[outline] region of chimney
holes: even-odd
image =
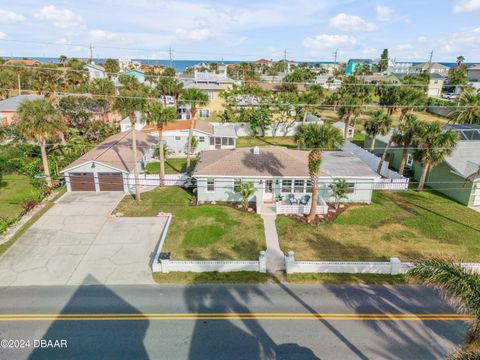
[[[260,148],[257,146],[256,146],[252,148],[252,153],[255,155],[260,155]]]

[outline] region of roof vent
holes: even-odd
[[[254,155],[260,155],[260,148],[258,146],[254,146],[256,147],[253,147],[252,152]]]

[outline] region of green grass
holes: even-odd
[[[37,189],[32,185],[28,176],[20,175],[5,175],[0,178],[0,218],[14,218],[19,216],[22,211],[22,204],[27,201],[32,200],[39,200],[40,195]]]
[[[160,212],[172,213],[172,220],[164,246],[163,251],[172,253],[172,259],[177,260],[183,259],[248,260],[253,260],[257,259],[261,250],[265,250],[266,246],[264,236],[263,222],[258,215],[243,212],[227,206],[215,205],[190,206],[191,195],[181,188],[173,187],[164,187],[142,194],[142,201],[140,205],[136,205],[132,197],[128,195],[120,203],[114,213],[120,212],[127,216],[155,216]]]
[[[65,188],[61,188],[63,189],[58,190],[56,195],[41,209],[30,218],[24,225],[20,227],[10,239],[6,242],[0,245],[0,256],[4,254],[18,239],[22,235],[42,216],[55,204],[55,201],[59,199],[65,192]]]
[[[187,159],[185,158],[169,158],[165,160],[165,174],[174,174],[183,173],[187,172],[187,165],[186,167]],[[146,170],[148,174],[159,174],[160,170],[160,162],[151,162],[146,165]],[[191,166],[193,168],[196,162],[196,159],[192,159]]]
[[[254,272],[229,272],[225,273],[213,272],[196,273],[190,272],[173,272],[171,273],[153,273],[153,277],[156,282],[162,284],[167,284],[171,283],[178,284],[251,284],[274,283],[279,282],[297,284],[331,284],[384,285],[391,285],[406,284],[407,282],[403,275],[364,274],[300,274],[276,275]]]
[[[413,191],[391,192],[376,192],[373,196],[373,204],[354,206],[339,216],[333,223],[314,226],[305,225],[283,216],[276,219],[281,248],[285,251],[293,250],[297,260],[339,260],[352,261],[387,260],[394,255],[404,261],[417,261],[433,256],[447,257],[455,260],[470,261],[480,261],[480,214],[439,194],[428,191],[418,193]]]
[[[241,137],[237,139],[237,147],[244,147],[265,146],[282,146],[292,148],[296,148],[296,145],[292,137],[286,137],[279,136],[275,137]]]

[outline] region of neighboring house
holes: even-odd
[[[107,74],[104,67],[94,64],[85,64],[84,69],[88,71],[88,76],[90,81],[97,79],[107,78]]]
[[[341,131],[342,135],[344,134],[345,128],[345,123],[342,121],[338,121],[333,123],[332,124],[332,125]],[[352,139],[354,136],[355,129],[354,127],[349,125],[348,127],[347,134],[347,139]]]
[[[195,153],[207,150],[222,149],[233,149],[236,145],[237,134],[233,124],[213,124],[205,121],[197,120],[193,134],[198,139],[198,144],[195,150]],[[185,154],[187,149],[190,120],[181,120],[171,123],[164,127],[163,134],[163,139],[169,152],[176,154]],[[158,131],[155,126],[145,126],[142,131],[158,137]]]
[[[345,71],[346,76],[352,75],[355,73],[355,69],[360,66],[368,65],[371,69],[374,65],[373,60],[369,59],[350,59],[347,64]]]
[[[392,74],[387,74],[375,73],[377,74],[369,75],[362,75],[357,77],[358,80],[365,83],[382,83],[382,82],[395,84],[396,83],[400,83],[399,78]]]
[[[463,187],[466,178],[476,172],[480,165],[480,125],[468,125],[457,124],[453,125],[444,125],[445,129],[450,128],[455,130],[459,135],[459,140],[455,149],[451,155],[446,157],[444,162],[433,168],[428,174],[426,184],[432,188],[461,203],[467,206],[480,206],[480,178],[468,183]],[[387,160],[391,168],[398,170],[400,164],[402,153],[401,147],[393,143],[388,152]],[[408,151],[406,167],[407,171],[418,181],[421,177],[422,167],[420,163],[413,160],[413,149]],[[394,132],[392,131],[385,136],[380,135],[376,137],[375,149],[374,153],[381,157],[383,150]],[[366,134],[364,149],[370,149],[371,138]]]
[[[11,59],[7,61],[6,60],[5,65],[12,65],[27,66],[31,66],[40,65],[40,62],[36,60],[30,59]]]
[[[15,114],[20,104],[24,101],[29,100],[42,99],[45,97],[42,95],[19,95],[0,101],[0,125],[8,125],[12,123]]]
[[[412,72],[413,65],[412,63],[398,62],[393,61],[389,60],[388,66],[385,72],[388,74],[408,74]]]
[[[127,192],[133,189],[134,182],[129,180],[129,176],[133,176],[134,170],[134,166],[132,146],[132,129],[125,132],[113,135],[79,158],[61,171],[65,177],[67,191],[122,191]],[[155,138],[142,132],[136,131],[137,147],[137,157],[140,170],[143,170],[146,164],[154,153],[154,149],[157,143]]]
[[[255,66],[256,65],[263,68],[264,67],[271,67],[273,63],[273,61],[272,60],[262,59],[264,58],[256,60],[254,62]]]
[[[467,69],[467,74],[469,83],[470,82],[476,83],[480,82],[480,64],[473,64],[475,65],[470,65]]]
[[[313,83],[321,86],[326,89],[336,90],[340,88],[343,82],[339,79],[334,78],[332,75],[326,74],[320,74],[315,77]]]
[[[133,69],[126,72],[124,73],[127,75],[131,75],[135,77],[140,83],[144,83],[145,81],[145,73],[142,71],[137,69]]]
[[[411,71],[415,74],[425,73],[432,74],[437,74],[445,76],[447,76],[450,69],[449,67],[438,63],[430,62],[425,62],[427,63],[418,64],[413,66]]]
[[[436,73],[432,73],[431,75],[430,73],[430,79],[428,85],[427,95],[431,97],[440,97],[442,93],[442,91],[446,77],[443,76]]]
[[[197,202],[218,201],[241,201],[239,190],[242,182],[253,182],[255,189],[255,194],[249,200],[257,203],[257,212],[260,212],[264,203],[270,204],[275,203],[278,213],[305,213],[311,204],[311,186],[308,168],[308,159],[309,151],[298,150],[272,146],[272,147],[241,148],[230,150],[217,150],[204,152],[200,155],[192,176],[197,180]],[[335,178],[342,178],[346,180],[349,186],[349,193],[345,202],[371,203],[373,185],[374,181],[380,177],[358,158],[350,152],[340,151],[323,151],[318,183],[319,189],[318,199],[319,213],[326,213],[326,202],[331,201],[331,190],[329,185],[333,183]]]
[[[118,59],[120,71],[125,72],[132,69],[136,69],[140,68],[141,64],[137,61],[135,61],[131,59]]]

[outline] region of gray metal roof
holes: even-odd
[[[214,125],[213,130],[214,136],[219,137],[232,137],[236,138],[237,136],[236,129],[235,131],[235,126],[231,124],[216,124],[218,125]]]
[[[480,165],[480,139],[475,141],[459,141],[453,153],[445,158],[445,162],[456,172],[465,177],[471,175],[477,171]]]
[[[104,72],[105,70],[105,68],[99,65],[95,64],[87,64],[83,67],[90,67],[96,70]]]
[[[0,101],[0,111],[16,111],[19,106],[23,101],[30,100],[42,99],[45,97],[42,95],[19,95],[14,97],[13,97]]]

